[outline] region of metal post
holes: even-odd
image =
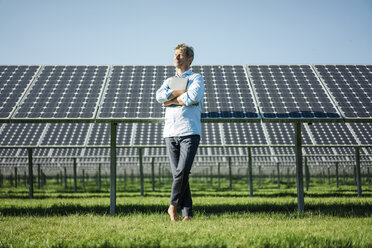
[[[306,191],[308,191],[310,182],[310,177],[309,168],[307,162],[307,157],[304,158],[305,162],[305,175],[306,181],[305,185]]]
[[[142,152],[142,148],[138,148],[139,158],[139,164],[140,180],[140,188],[141,196],[144,196],[144,180],[143,169]]]
[[[262,177],[261,164],[258,168],[259,172],[259,187],[263,186],[262,185]]]
[[[331,183],[331,178],[330,171],[330,167],[327,168],[328,178],[328,185],[332,184]]]
[[[361,178],[360,161],[360,151],[359,147],[355,147],[355,151],[356,165],[356,171],[357,185],[358,197],[361,197],[362,195],[362,183]]]
[[[210,166],[210,183],[212,187],[213,185],[213,168],[214,167]]]
[[[42,188],[41,187],[41,177],[40,164],[37,165],[38,177],[38,189]]]
[[[346,175],[345,168],[343,168],[343,185],[347,184],[346,183]]]
[[[295,143],[296,163],[296,172],[297,190],[298,210],[300,212],[304,212],[304,201],[303,180],[303,175],[302,154],[301,133],[301,124],[302,123],[299,122],[295,123]]]
[[[156,191],[155,190],[155,178],[154,167],[154,163],[155,159],[153,156],[151,165],[152,179],[152,192]]]
[[[335,172],[336,174],[336,188],[339,188],[339,182],[338,167],[338,162],[336,162],[335,165],[336,169],[335,167],[336,170]]]
[[[252,158],[251,149],[252,148],[248,147],[248,171],[249,183],[250,193],[250,197],[253,197],[253,183],[252,166]]]
[[[221,185],[220,180],[220,162],[218,162],[218,189],[220,190]]]
[[[78,192],[77,191],[77,165],[76,158],[73,158],[73,170],[74,186],[74,193]]]
[[[65,189],[67,189],[67,169],[68,168],[64,167],[64,175]]]
[[[159,181],[158,179],[159,183],[159,191],[161,191],[161,182],[162,184],[161,177],[161,164],[159,163],[158,173]]]
[[[17,188],[18,182],[18,178],[17,167],[14,168],[15,178],[15,188]]]
[[[280,189],[280,171],[279,164],[281,163],[277,162],[277,188]]]
[[[370,180],[371,182],[370,177],[369,166],[368,168],[367,166],[367,180],[369,186],[370,184]]]
[[[85,171],[83,168],[82,173],[82,182],[84,189],[85,187]]]
[[[113,215],[116,213],[116,133],[117,123],[111,123],[111,132],[110,153],[110,214]]]
[[[127,177],[126,168],[124,168],[124,188],[128,187],[127,186]]]
[[[290,170],[288,166],[287,168],[287,187],[291,186],[290,185]]]
[[[229,174],[229,190],[232,191],[232,174],[231,161],[231,157],[228,157]]]
[[[98,169],[98,181],[99,191],[101,191],[101,185],[102,187],[101,178],[101,164],[99,164]]]
[[[33,172],[32,155],[32,149],[30,148],[26,149],[28,150],[28,154],[29,170],[29,198],[33,198]]]

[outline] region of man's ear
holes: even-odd
[[[189,57],[191,58],[188,58],[189,65],[191,65],[192,61],[193,61],[193,57]]]

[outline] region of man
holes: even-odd
[[[166,144],[171,166],[173,178],[172,190],[168,212],[172,221],[178,221],[177,207],[180,207],[182,212],[183,220],[190,220],[193,215],[192,206],[192,201],[189,183],[189,176],[193,161],[200,141],[201,129],[201,115],[205,90],[203,77],[200,74],[192,73],[190,67],[194,57],[193,48],[184,44],[179,44],[175,47],[174,64],[176,68],[176,73],[175,77],[188,78],[188,83],[186,89],[182,90],[172,90],[169,86],[171,78],[165,80],[161,87],[156,91],[156,99],[163,107],[167,107],[165,114],[165,122],[163,135]],[[173,105],[180,105],[175,107]]]

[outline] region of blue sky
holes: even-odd
[[[145,64],[172,64],[173,46],[178,43],[184,42],[193,46],[196,54],[194,64],[372,64],[372,0],[267,0],[223,1],[217,0],[183,1],[156,1],[136,0],[130,1],[90,0],[0,0],[0,64]]]

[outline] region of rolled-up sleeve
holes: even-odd
[[[161,87],[157,90],[156,95],[156,99],[159,103],[163,103],[169,100],[168,98],[172,93],[174,91],[169,88],[169,80],[171,79],[166,79],[168,80],[165,80]]]
[[[204,95],[205,90],[204,83],[202,76],[198,74],[193,81],[187,91],[181,95],[180,94],[180,99],[184,102],[185,106],[190,106],[201,101]]]

